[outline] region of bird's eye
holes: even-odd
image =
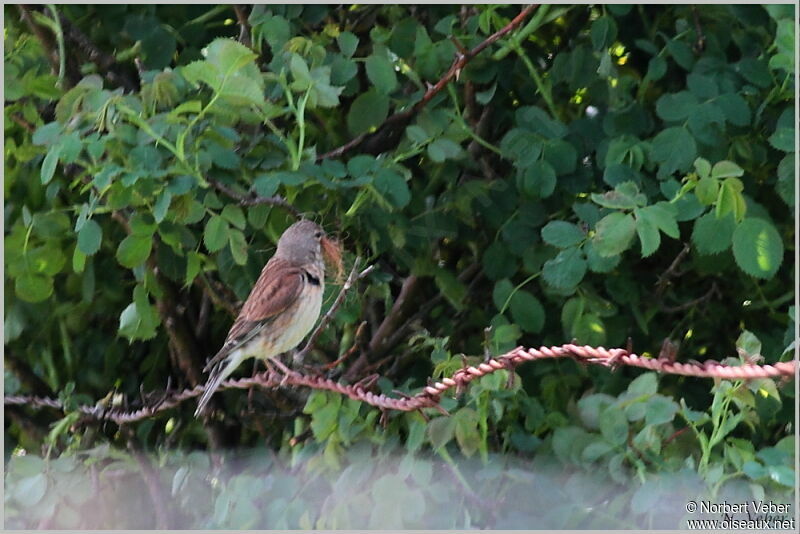
[[[315,233],[315,237],[318,239],[322,237],[323,233],[319,231]]]

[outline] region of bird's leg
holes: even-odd
[[[255,387],[251,386],[248,390],[247,401],[248,410],[252,412],[254,411],[253,400]],[[258,358],[254,358],[253,369],[252,374],[252,378],[255,378],[259,371],[259,364],[260,360]]]

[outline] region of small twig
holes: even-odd
[[[323,367],[324,370],[328,370],[332,369],[347,359],[353,354],[354,354],[359,347],[361,339],[366,327],[367,323],[366,321],[362,321],[355,332],[353,345],[339,358]]]
[[[356,280],[364,277],[372,270],[371,266],[359,273],[358,269],[361,262],[361,257],[356,257],[353,267],[348,277],[342,287],[337,297],[309,338],[306,344],[294,357],[295,361],[301,361],[314,347],[323,330],[325,330],[340,306],[342,304],[347,293]]]
[[[27,121],[22,117],[14,113],[10,113],[9,116],[12,120],[23,128],[30,133],[32,133],[35,131],[35,127]]]
[[[424,107],[455,78],[457,78],[467,63],[489,46],[516,28],[537,8],[539,4],[534,4],[525,7],[510,23],[490,36],[474,48],[465,53],[459,52],[450,68],[438,82],[430,87],[418,102],[406,110],[394,114],[389,117],[372,133],[361,134],[338,148],[322,154],[317,157],[317,161],[339,157],[363,143],[369,137],[379,136],[388,129],[407,122],[413,117]]]
[[[670,279],[677,276],[677,269],[681,262],[683,261],[690,251],[690,246],[685,243],[682,249],[674,259],[670,265],[658,278],[656,285],[656,295],[660,295],[666,288],[669,283]]]
[[[250,47],[251,43],[250,32],[247,13],[246,15],[243,5],[234,4],[233,6],[240,28],[240,32],[238,40],[245,46]]]
[[[215,188],[238,202],[242,206],[251,206],[265,204],[280,207],[288,211],[296,217],[300,217],[300,211],[290,204],[280,195],[276,195],[269,197],[264,197],[256,195],[248,196],[240,194],[235,191],[226,185],[214,179],[206,177],[206,180]]]
[[[661,307],[661,311],[665,313],[672,314],[680,312],[693,307],[706,301],[711,299],[714,295],[718,293],[718,288],[716,282],[712,282],[712,285],[708,292],[701,296],[692,300],[677,306],[671,307]]]

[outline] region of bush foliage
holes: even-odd
[[[533,524],[579,528],[678,527],[685,501],[663,517],[652,504],[675,493],[790,498],[794,484],[794,385],[772,380],[719,381],[583,366],[571,361],[540,361],[484,377],[441,405],[450,413],[385,413],[332,393],[275,389],[218,393],[216,418],[195,421],[192,401],[140,423],[121,427],[81,420],[74,408],[83,403],[133,407],[156,401],[161,391],[202,383],[202,364],[220,346],[236,312],[296,211],[314,219],[343,241],[347,262],[362,256],[377,268],[352,292],[306,363],[320,367],[357,348],[330,373],[351,383],[377,372],[379,391],[413,393],[427,381],[517,346],[579,344],[626,347],[650,356],[770,363],[791,358],[794,351],[795,35],[794,6],[539,6],[429,96],[455,60],[509,24],[524,6],[212,6],[66,5],[52,8],[5,6],[5,394],[59,396],[66,412],[6,406],[6,526],[103,527],[81,513],[98,492],[85,475],[129,477],[134,512],[110,525],[146,528],[182,525],[186,528],[529,527]],[[502,500],[504,495],[533,490],[527,478],[541,464],[609,492],[586,496],[575,482],[569,502]],[[204,449],[276,450],[273,468],[232,469],[215,479]],[[301,492],[301,480],[316,473],[329,477],[315,483],[318,493],[350,488],[353,504]],[[171,517],[145,512],[160,495],[169,502]],[[407,459],[378,471],[355,460]],[[262,507],[252,497],[275,490],[284,498]],[[326,307],[340,289],[333,279],[326,287]],[[474,504],[497,498],[507,513]],[[609,517],[584,511],[611,502]],[[459,503],[450,515],[441,511],[442,503]]]

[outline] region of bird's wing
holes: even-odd
[[[217,354],[209,361],[204,370],[207,370],[231,352],[253,338],[280,313],[284,311],[298,299],[304,286],[304,272],[302,268],[295,266],[280,258],[272,258],[265,267],[242,308],[240,313],[230,330],[223,346]]]

